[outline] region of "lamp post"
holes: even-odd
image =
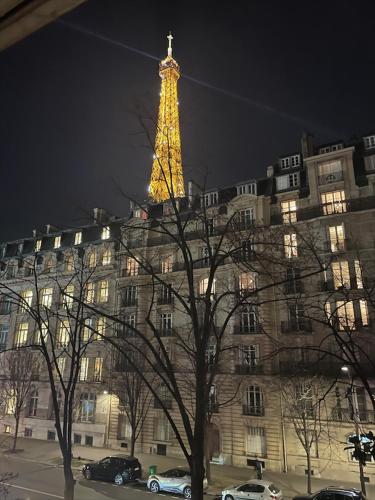
[[[353,419],[355,426],[355,433],[357,437],[359,444],[360,442],[360,436],[359,421],[360,423],[359,412],[357,393],[356,388],[353,382],[353,379],[351,375],[350,368],[347,366],[342,366],[341,371],[347,374],[349,383],[350,404],[351,404],[353,412]],[[360,482],[361,486],[361,490],[364,496],[366,496],[366,487],[363,468],[363,464],[361,459],[358,460],[359,468]]]

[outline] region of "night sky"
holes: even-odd
[[[185,180],[193,177],[201,181],[208,174],[208,186],[225,186],[242,180],[265,175],[265,169],[281,155],[298,150],[302,130],[313,132],[318,143],[364,134],[375,130],[375,4],[373,0],[295,2],[287,1],[209,2],[173,1],[91,0],[0,54],[0,156],[1,182],[0,241],[31,236],[32,228],[41,228],[47,223],[63,227],[83,223],[87,209],[100,206],[121,217],[128,213],[128,202],[119,192],[118,185],[132,197],[145,198],[153,155],[140,131],[138,106],[156,114],[160,87],[157,61],[148,55],[163,59],[166,54],[168,31],[172,30],[174,37],[174,56],[179,63],[183,74],[179,84],[180,116]],[[122,44],[140,51],[145,55],[127,49]]]

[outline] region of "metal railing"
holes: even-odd
[[[281,324],[281,332],[284,334],[299,332],[303,332],[308,333],[312,332],[312,329],[311,320],[305,319],[306,318],[302,318],[297,320],[282,321]]]
[[[264,416],[265,413],[264,406],[257,406],[243,405],[242,410],[243,415],[252,416]]]

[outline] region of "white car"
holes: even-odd
[[[271,482],[264,480],[251,479],[247,482],[232,486],[222,491],[222,500],[282,500],[282,491]]]
[[[149,476],[147,483],[147,487],[151,492],[156,493],[160,491],[166,491],[181,494],[186,498],[191,500],[191,477],[190,473],[187,469],[179,468],[175,468],[162,473],[160,473]],[[207,479],[205,478],[203,484],[205,490],[207,487]]]

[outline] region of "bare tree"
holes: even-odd
[[[16,453],[16,448],[19,429],[20,418],[30,402],[30,397],[35,389],[34,381],[36,372],[38,371],[37,361],[33,352],[29,349],[19,348],[13,351],[0,353],[0,388],[1,396],[5,403],[5,412],[15,418],[15,428],[13,438],[12,451]]]

